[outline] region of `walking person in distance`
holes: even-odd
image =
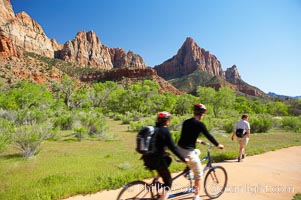
[[[243,114],[245,115],[242,115],[241,120],[239,120],[236,124],[235,129],[231,137],[232,141],[234,140],[234,137],[237,137],[237,140],[239,144],[239,151],[238,162],[245,158],[245,148],[247,145],[249,141],[250,137],[250,125],[248,121],[249,117],[247,114]]]

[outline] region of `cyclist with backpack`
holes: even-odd
[[[142,158],[146,167],[151,170],[156,170],[160,176],[163,180],[164,184],[163,185],[163,193],[159,200],[166,200],[168,197],[168,192],[171,187],[172,183],[172,178],[170,172],[168,168],[172,160],[168,153],[165,150],[167,146],[181,161],[186,163],[187,159],[180,153],[172,138],[168,128],[171,118],[171,114],[167,112],[161,112],[157,114],[157,119],[155,129],[155,135],[153,136],[155,140],[153,140],[155,148],[152,153],[142,155]]]
[[[248,121],[249,118],[247,114],[243,114],[245,115],[242,115],[241,120],[239,120],[236,124],[235,129],[231,137],[231,138],[233,142],[235,135],[237,138],[237,140],[240,146],[239,147],[239,151],[238,162],[240,162],[245,156],[245,146],[247,146],[250,136],[250,125]]]
[[[193,172],[194,176],[194,189],[195,195],[194,200],[199,200],[201,199],[199,195],[200,181],[203,174],[203,170],[199,156],[200,152],[196,147],[196,143],[201,143],[203,141],[198,139],[198,138],[202,132],[208,140],[214,144],[217,148],[223,149],[224,147],[223,145],[218,143],[212,135],[210,134],[205,125],[201,120],[204,118],[207,108],[202,104],[195,104],[193,108],[194,113],[193,117],[184,121],[182,127],[181,135],[178,144],[180,151],[185,157],[190,160],[186,163]]]

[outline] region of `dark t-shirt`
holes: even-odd
[[[160,155],[164,155],[166,147],[167,147],[180,159],[184,162],[185,162],[185,159],[179,151],[173,140],[169,131],[168,128],[161,126],[159,126],[157,132],[158,130],[156,137],[156,153],[154,154]]]
[[[197,139],[200,135],[202,133],[204,134],[206,138],[216,146],[220,145],[219,144],[215,139],[209,132],[206,127],[204,123],[194,118],[190,118],[190,119],[185,120],[183,124],[182,129],[181,135],[178,144],[179,146],[185,149],[192,150],[196,148],[196,143]]]

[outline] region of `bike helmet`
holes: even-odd
[[[171,114],[169,112],[163,111],[164,112],[159,112],[157,115],[157,123],[161,124],[164,123],[170,119],[171,119]]]
[[[195,104],[193,108],[194,112],[194,114],[199,115],[204,114],[207,110],[206,106],[202,104]]]

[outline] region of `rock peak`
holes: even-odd
[[[221,66],[220,61],[213,55],[212,55],[207,51],[199,47],[195,41],[191,37],[187,37],[185,41],[175,56],[161,64],[154,67],[157,71],[159,75],[167,79],[183,76],[189,74],[198,69],[206,72],[213,76],[224,76]]]
[[[227,69],[225,73],[226,79],[229,82],[233,84],[237,84],[241,79],[241,77],[240,76],[237,68],[236,65],[233,65],[233,66]]]

